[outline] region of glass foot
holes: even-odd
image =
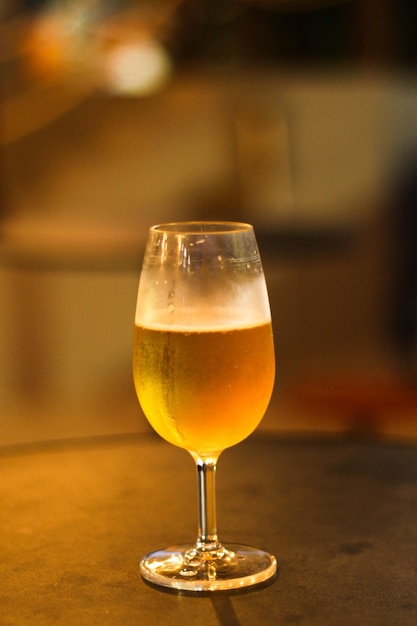
[[[140,565],[140,571],[143,578],[155,585],[173,589],[199,592],[204,591],[214,591],[240,589],[259,584],[268,580],[276,574],[277,566],[275,557],[259,549],[239,544],[228,544],[224,546],[220,546],[213,550],[204,550],[192,544],[184,544],[153,552],[143,558]]]

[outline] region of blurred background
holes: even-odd
[[[131,351],[136,294],[144,244],[149,226],[167,220],[198,219],[246,220],[254,224],[269,286],[277,350],[277,385],[263,428],[290,431],[336,431],[367,435],[413,436],[417,435],[416,344],[417,318],[417,46],[416,42],[417,6],[414,0],[150,0],[2,0],[0,16],[0,444],[58,438],[133,432],[149,429],[137,403],[131,376]]]

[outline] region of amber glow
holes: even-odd
[[[144,413],[155,430],[169,442],[202,455],[232,446],[245,438],[257,427],[268,405],[274,382],[274,354],[271,325],[265,324],[251,327],[221,331],[186,332],[150,329],[136,326],[133,365],[136,390]]]

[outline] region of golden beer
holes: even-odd
[[[180,328],[135,326],[133,368],[135,385],[139,401],[148,420],[158,434],[171,443],[204,456],[220,451],[243,440],[257,427],[268,405],[274,384],[275,366],[272,330],[270,322],[257,325],[234,328]]]

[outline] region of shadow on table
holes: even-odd
[[[220,591],[207,591],[197,592],[160,587],[151,583],[143,578],[142,580],[146,585],[158,591],[172,595],[195,597],[210,597],[220,626],[240,626],[240,622],[235,613],[233,605],[230,598],[234,596],[244,595],[258,591],[270,586],[279,578],[279,572],[275,576],[268,580],[253,586],[240,589],[235,589]]]

